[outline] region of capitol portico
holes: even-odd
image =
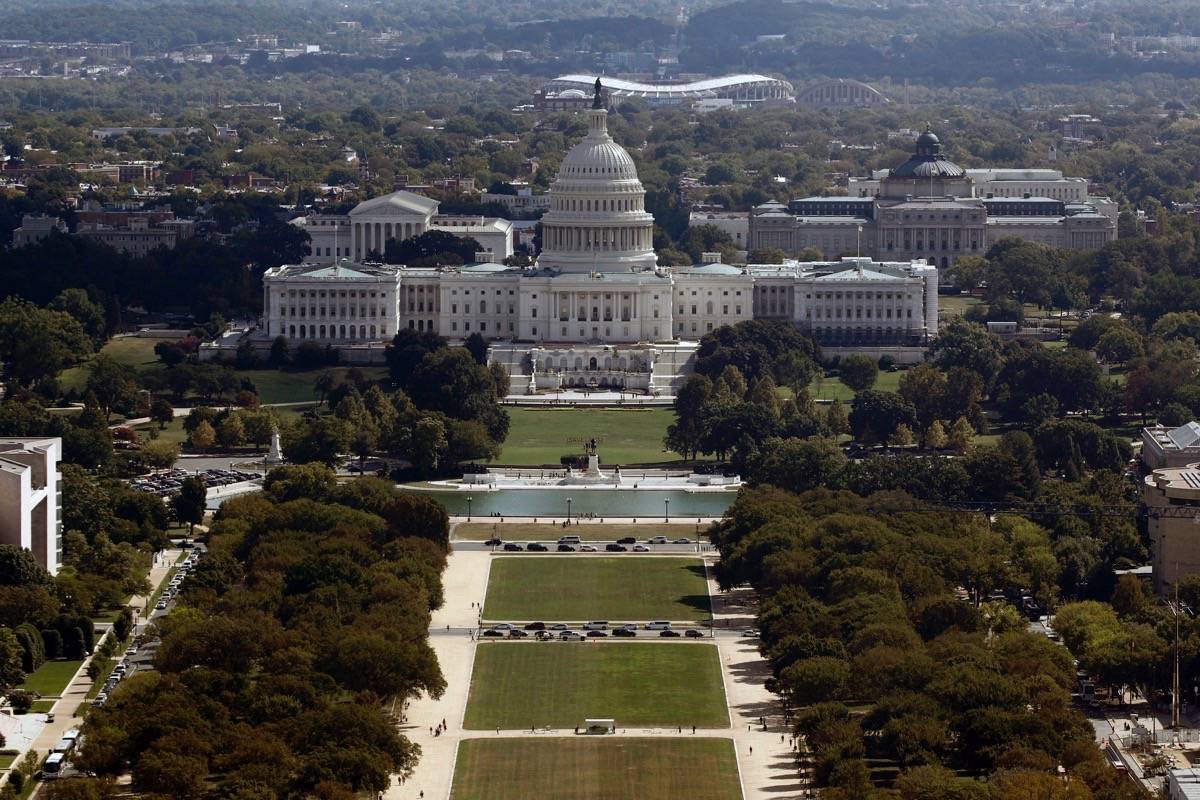
[[[478,333],[491,342],[489,358],[509,370],[511,394],[526,394],[575,386],[620,388],[668,397],[690,371],[699,339],[719,327],[755,318],[791,322],[833,351],[891,352],[901,361],[916,361],[937,330],[937,269],[923,260],[876,261],[869,258],[743,266],[723,264],[717,254],[705,254],[704,263],[686,268],[659,267],[653,247],[653,217],[644,208],[644,190],[631,157],[607,132],[607,112],[598,101],[588,113],[588,134],[567,153],[552,187],[550,208],[542,220],[543,249],[532,267],[510,267],[491,259],[461,266],[413,267],[362,262],[362,253],[374,251],[391,235],[404,235],[433,209],[409,193],[369,201],[350,213],[346,249],[361,257],[281,266],[264,274],[264,314],[259,328],[248,336],[256,347],[267,347],[278,336],[295,346],[307,340],[336,349],[348,363],[380,363],[387,342],[400,330],[433,331],[454,342]],[[232,344],[209,347],[202,356],[213,359]]]

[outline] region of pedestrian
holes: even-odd
[[[753,755],[753,748],[751,745],[749,748],[749,754]]]
[[[434,728],[430,727],[430,735],[433,735],[433,729]]]
[[[448,729],[448,726],[446,721],[445,718],[444,718],[442,722],[442,725],[444,729]]]
[[[694,725],[692,725],[692,734],[694,735],[696,732],[696,726]]]

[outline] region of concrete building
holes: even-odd
[[[75,234],[96,240],[134,257],[142,257],[159,247],[174,249],[180,240],[189,237],[192,232],[192,223],[188,220],[165,220],[153,225],[148,217],[139,215],[135,216],[131,215],[127,225],[117,227],[95,222],[79,222]]]
[[[1157,469],[1163,467],[1183,467],[1188,464],[1200,462],[1200,423],[1194,421],[1175,428],[1170,428],[1160,425],[1144,428],[1142,432],[1142,461],[1149,469]]]
[[[778,248],[790,256],[813,247],[827,259],[853,253],[888,260],[924,259],[944,269],[962,255],[981,255],[1000,238],[1017,237],[1064,249],[1089,250],[1100,248],[1117,237],[1116,208],[1108,200],[1088,197],[1086,179],[1066,178],[1054,170],[965,170],[942,155],[940,139],[928,130],[917,137],[913,155],[901,165],[868,178],[851,178],[849,196],[821,196],[792,200],[787,206],[773,202],[754,207],[749,216],[749,249]]]
[[[434,331],[455,342],[477,333],[492,341],[491,358],[509,369],[514,394],[573,386],[614,387],[669,394],[690,371],[698,340],[718,327],[752,319],[788,320],[830,348],[894,354],[898,361],[916,362],[937,330],[937,269],[923,261],[876,261],[871,259],[741,266],[722,264],[716,254],[706,254],[706,263],[682,269],[659,267],[653,247],[653,218],[644,208],[644,192],[631,157],[606,132],[607,111],[599,104],[589,111],[589,134],[569,151],[550,190],[551,205],[542,219],[542,249],[534,266],[517,269],[485,258],[469,265],[419,268],[341,260],[331,266],[311,263],[277,267],[264,274],[264,315],[250,341],[264,350],[279,335],[296,345],[307,340],[336,348],[347,362],[379,362],[387,341],[399,330]],[[386,239],[375,218],[390,213],[403,232],[434,219],[430,205],[393,195],[349,218],[350,252]],[[220,347],[205,346],[202,358],[223,357]]]
[[[62,448],[62,439],[0,438],[0,543],[18,546],[32,552],[39,563],[52,575],[57,574],[62,558],[61,501],[60,475],[58,469]]]
[[[1154,589],[1160,594],[1164,594],[1181,578],[1200,573],[1200,462],[1181,467],[1166,467],[1155,470],[1143,479],[1141,496],[1146,506],[1148,532],[1151,545]]]
[[[439,230],[474,239],[498,261],[514,254],[512,223],[506,219],[467,215],[438,215],[438,201],[407,190],[401,190],[362,202],[345,215],[312,215],[295,219],[291,223],[304,228],[310,235],[310,255],[307,261],[317,264],[332,264],[341,257],[364,262],[373,254],[382,255],[389,240],[400,241],[433,230]]]
[[[689,227],[697,227],[701,225],[712,225],[729,234],[735,247],[739,250],[746,250],[749,236],[749,221],[747,212],[712,212],[692,211],[689,218]]]
[[[38,242],[56,232],[66,234],[68,229],[62,219],[54,216],[39,214],[25,214],[22,218],[22,225],[13,231],[12,247],[17,248]]]

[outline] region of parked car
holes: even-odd
[[[499,546],[503,544],[502,540],[497,538],[491,538],[484,541],[483,545],[492,547]]]
[[[673,638],[677,638],[681,636],[680,632],[669,629],[665,629],[660,631],[659,636],[662,637]]]
[[[608,626],[608,621],[589,621],[582,626],[587,630],[607,630]]]
[[[503,550],[508,552],[523,551],[524,548],[519,544],[509,542],[511,543],[504,543]]]
[[[633,547],[633,552],[650,552],[650,548],[644,545],[638,544]]]
[[[691,540],[685,537],[681,537],[674,540],[673,544],[692,544]]]
[[[615,629],[612,634],[615,637],[635,637],[637,634],[636,630],[630,627],[620,627],[622,628]]]
[[[568,544],[558,544],[556,548],[558,552],[574,552],[576,548]]]
[[[546,641],[554,639],[554,634],[548,631],[541,630],[536,632],[535,637],[538,641]]]
[[[532,542],[527,545],[526,550],[532,552],[547,552],[549,548],[545,545],[537,542]]]
[[[686,638],[702,638],[705,634],[701,631],[697,629],[688,629],[685,633]]]
[[[538,631],[545,630],[546,626],[544,622],[537,621],[539,622],[531,622],[525,625],[524,629],[528,631]]]
[[[591,630],[586,634],[588,638],[608,638],[608,633],[604,631],[598,630]]]
[[[495,623],[492,627],[496,629],[503,630],[513,630],[516,626],[511,623]]]
[[[560,640],[566,641],[577,640],[582,640],[583,636],[578,631],[567,630],[560,633],[559,636]]]
[[[592,545],[585,545],[580,545],[579,552],[597,552],[597,548]]]
[[[554,631],[564,631],[569,630],[569,625],[562,623],[555,623],[550,629]]]
[[[626,552],[628,548],[626,546],[619,544],[611,544],[607,544],[605,548],[606,552]]]
[[[509,631],[509,638],[514,639],[527,638],[530,634],[524,630],[518,629],[514,629]]]
[[[494,628],[490,628],[482,632],[482,637],[499,638],[503,638],[505,635],[505,631],[499,630]]]
[[[668,541],[666,536],[659,535],[647,539],[647,544],[664,544]]]
[[[624,537],[617,540],[616,541],[617,544],[626,544],[628,545],[635,544],[637,540],[635,537]]]
[[[648,622],[644,627],[648,630],[662,630],[669,629],[671,625],[670,621],[661,620]]]

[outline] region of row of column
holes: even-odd
[[[947,228],[906,228],[887,228],[881,231],[881,241],[885,248],[890,242],[896,250],[909,251],[944,251],[962,252],[971,250],[971,234],[975,235],[976,250],[980,246],[982,239],[982,232],[977,229]],[[917,247],[918,238],[921,242],[921,246]]]
[[[360,260],[373,251],[383,254],[387,240],[391,239],[402,240],[423,233],[427,227],[422,223],[352,222],[352,251],[354,258]]]
[[[619,251],[644,250],[653,246],[651,229],[647,227],[612,227],[596,228],[574,227],[554,227],[547,231],[549,240],[544,244],[547,248],[559,251],[608,250]]]
[[[603,293],[567,291],[556,293],[556,318],[562,321],[563,310],[567,311],[567,321],[577,322],[596,321],[624,321],[623,310],[628,309],[630,313],[630,321],[637,320],[639,316],[638,305],[638,292],[608,292],[615,295],[617,306],[612,306],[613,300],[603,301]],[[597,307],[598,319],[592,321],[590,314],[593,307]],[[605,319],[606,303],[611,316],[608,320]]]

